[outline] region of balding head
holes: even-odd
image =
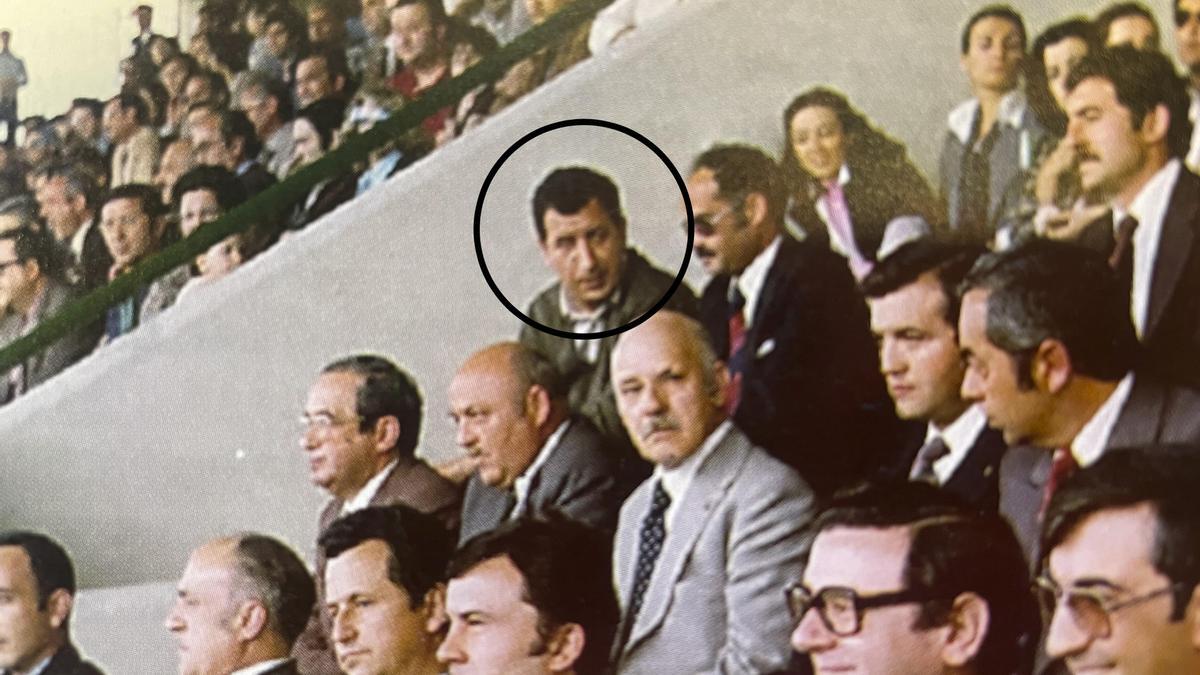
[[[640,454],[650,462],[672,468],[693,454],[726,416],[723,409],[729,376],[723,363],[718,362],[705,330],[698,322],[678,313],[661,311],[644,323],[622,334],[612,352],[611,375],[619,413]]]

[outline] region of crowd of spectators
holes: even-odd
[[[1188,161],[1199,145],[1189,112],[1200,100],[1200,0],[1175,0],[1176,39],[1187,77],[1176,74],[1151,13],[1133,2],[1049,26],[1029,47],[1023,18],[1008,6],[987,6],[963,22],[960,59],[974,96],[949,113],[936,191],[898,143],[829,86],[804,91],[784,110],[782,158],[741,142],[719,143],[697,153],[685,181],[694,212],[694,257],[710,278],[698,295],[681,285],[659,312],[618,335],[585,337],[629,324],[657,303],[673,278],[640,252],[616,182],[589,166],[554,167],[532,187],[532,230],[556,281],[530,301],[526,314],[574,339],[523,326],[515,341],[483,345],[463,360],[446,393],[463,459],[434,467],[417,456],[425,410],[419,383],[388,358],[370,353],[339,358],[316,375],[302,409],[300,439],[311,482],[326,492],[314,577],[285,545],[257,533],[216,539],[193,550],[165,625],[179,643],[180,672],[351,674],[524,673],[871,673],[1001,675],[1109,671],[1153,675],[1200,672],[1200,305],[1200,178]],[[447,18],[436,0],[371,3],[348,22],[334,4],[314,3],[304,32],[297,14],[254,1],[245,13],[247,37],[228,47],[229,8],[211,1],[201,15],[208,71],[159,83],[189,101],[157,120],[137,92],[78,107],[94,133],[80,166],[112,152],[112,168],[158,175],[95,191],[104,168],[34,164],[28,175],[46,225],[28,203],[0,213],[20,223],[0,238],[0,286],[11,309],[0,330],[18,335],[79,287],[102,282],[262,189],[272,169],[308,164],[335,145],[344,117],[364,126],[453,72],[449,36],[475,34],[467,63],[495,45],[476,30],[518,20],[544,22],[554,3],[473,3],[475,30]],[[67,632],[75,579],[64,550],[43,534],[0,534],[0,602],[21,609],[0,615],[0,667],[16,673],[85,672]],[[113,308],[91,338],[113,340],[196,285],[228,273],[285,229],[302,227],[388,174],[392,168],[321,182],[279,224],[237,234]],[[583,53],[584,30],[517,65],[495,89],[477,91],[371,157],[395,169]],[[81,334],[9,374],[10,398],[92,344]],[[184,130],[164,146],[205,160],[198,168],[138,167],[164,124]],[[162,52],[161,68],[178,60],[150,31],[147,13],[133,62]],[[380,62],[350,41],[359,33],[379,39]],[[80,228],[98,215],[102,250]],[[73,253],[61,282],[55,246]],[[632,16],[639,4],[620,0],[610,8]]]

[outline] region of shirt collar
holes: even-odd
[[[287,662],[289,658],[280,658],[268,661],[260,662],[233,672],[229,675],[259,675]]]
[[[1071,444],[1071,451],[1078,465],[1085,468],[1096,462],[1104,452],[1116,422],[1131,392],[1133,381],[1133,374],[1129,373],[1120,381],[1115,390],[1081,429]]]
[[[385,468],[372,477],[354,497],[344,503],[341,511],[341,515],[352,513],[368,507],[381,486],[387,479],[398,464],[398,459],[393,459]]]
[[[590,322],[598,320],[607,312],[610,307],[620,304],[622,296],[621,287],[617,286],[606,300],[596,309],[590,312],[573,310],[567,298],[565,287],[560,281],[559,286],[559,305],[561,314],[574,322]]]
[[[1131,215],[1138,220],[1140,230],[1142,225],[1160,223],[1166,212],[1171,192],[1170,188],[1176,182],[1181,166],[1179,159],[1171,159],[1151,177],[1134,198],[1127,208],[1123,208],[1115,202],[1112,205],[1114,226],[1115,228],[1126,215]]]
[[[940,436],[948,450],[947,454],[935,462],[933,467],[940,483],[944,485],[969,452],[986,425],[986,416],[980,405],[972,405],[957,418],[943,429],[938,430],[932,422],[927,426],[926,443]]]
[[[79,227],[74,235],[70,238],[69,248],[78,260],[82,259],[86,237],[94,222],[94,218],[89,218]]]
[[[558,445],[570,425],[570,419],[563,421],[546,440],[534,460],[521,475],[516,478],[513,485],[514,490],[518,507],[526,501],[532,481]],[[513,514],[518,513],[520,509],[514,507]]]
[[[752,324],[757,300],[765,283],[766,277],[776,257],[782,241],[782,235],[777,235],[775,239],[744,269],[734,282],[745,300],[743,312],[745,316],[747,326]]]
[[[964,145],[970,142],[972,129],[979,106],[978,99],[971,99],[964,102],[952,110],[948,116],[948,126],[950,130],[959,140]],[[1013,128],[1019,129],[1023,122],[1027,107],[1027,101],[1021,89],[1015,89],[1004,96],[1000,101],[997,120]]]

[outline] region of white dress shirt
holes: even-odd
[[[654,471],[654,479],[660,480],[664,489],[671,499],[664,517],[664,532],[670,533],[679,508],[697,472],[705,460],[730,431],[733,422],[726,420],[719,425],[704,441],[696,451],[677,466],[669,470],[657,464]]]
[[[1200,117],[1200,91],[1194,90],[1189,90],[1190,102],[1188,117],[1193,124],[1193,130],[1186,159],[1186,164],[1189,169],[1193,171],[1200,169],[1200,126],[1196,125]]]
[[[763,289],[766,277],[776,257],[782,241],[782,235],[778,235],[732,282],[737,287],[745,300],[743,311],[746,329],[753,325],[757,303]]]
[[[548,438],[529,467],[519,476],[515,480],[513,486],[516,501],[508,519],[517,519],[523,512],[533,480],[557,447],[570,425],[569,419],[561,423]]]
[[[1114,230],[1126,215],[1131,215],[1139,222],[1133,236],[1133,273],[1131,299],[1131,315],[1139,338],[1143,336],[1147,319],[1151,283],[1165,216],[1169,205],[1169,201],[1183,166],[1178,159],[1172,159],[1150,179],[1126,209],[1117,204],[1113,204],[1113,218]]]
[[[287,662],[288,658],[280,658],[272,660],[261,662],[233,672],[229,675],[259,675]]]
[[[586,334],[599,332],[607,329],[607,315],[610,308],[620,304],[622,297],[621,289],[619,287],[614,290],[601,306],[589,312],[572,308],[566,293],[565,287],[560,284],[559,302],[561,314],[572,322],[571,332]],[[573,339],[574,345],[582,358],[589,363],[595,363],[599,356],[600,340],[592,338],[586,339]]]
[[[1116,422],[1127,401],[1131,391],[1133,380],[1133,374],[1129,373],[1121,380],[1117,387],[1091,418],[1080,430],[1071,444],[1071,451],[1079,467],[1087,467],[1099,460],[1104,452]]]
[[[1021,132],[1018,153],[1019,166],[1023,170],[1030,169],[1033,163],[1033,145],[1027,129],[1021,129],[1028,107],[1027,98],[1020,89],[1015,89],[1003,97],[998,105],[997,124],[1005,124]],[[971,134],[980,105],[977,99],[971,99],[959,105],[949,113],[947,122],[949,130],[965,147],[971,140]],[[983,137],[975,139],[977,143],[982,141]]]
[[[394,459],[382,470],[372,477],[354,497],[344,502],[339,515],[346,515],[367,508],[377,492],[398,464],[398,460]]]
[[[940,486],[946,484],[965,458],[986,426],[986,416],[980,405],[972,405],[950,424],[940,431],[932,422],[927,426],[926,443],[940,436],[948,450],[947,454],[937,460],[932,467]]]

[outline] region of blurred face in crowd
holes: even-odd
[[[845,151],[846,139],[844,131],[835,111],[825,106],[815,105],[799,110],[792,119],[789,128],[791,145],[803,169],[816,180],[824,182],[834,181],[845,162]]]
[[[872,331],[879,349],[881,369],[898,416],[902,419],[930,421],[942,428],[957,419],[965,407],[959,393],[965,368],[958,347],[956,327],[947,322],[945,315],[947,301],[943,290],[934,273],[925,273],[915,281],[881,297],[869,299]]]
[[[967,52],[961,56],[961,65],[974,89],[995,92],[1007,92],[1017,86],[1020,67],[1024,52],[1021,30],[1017,25],[1007,19],[996,17],[987,17],[977,21],[970,31]]]
[[[1145,17],[1138,15],[1129,15],[1117,19],[1110,24],[1108,34],[1106,38],[1106,46],[1128,45],[1140,50],[1157,50],[1159,45],[1159,37],[1154,23]]]
[[[348,675],[404,675],[423,672],[422,666],[432,661],[436,643],[428,628],[439,620],[434,615],[439,602],[431,598],[412,599],[403,587],[396,584],[388,576],[389,563],[393,563],[391,552],[385,541],[374,539],[365,541],[328,561],[325,572],[326,590],[326,608],[333,624],[331,634],[339,667]]]
[[[14,239],[0,239],[0,298],[5,299],[5,304],[19,312],[25,312],[31,307],[42,287],[40,280],[41,275],[37,263],[32,260],[18,260]]]
[[[232,235],[210,247],[203,255],[198,258],[196,264],[202,276],[211,279],[222,277],[240,266],[244,261],[241,246],[241,238],[237,235]]]
[[[1075,144],[1078,161],[1078,169],[1083,189],[1100,199],[1118,198],[1143,184],[1139,177],[1146,171],[1156,145],[1164,148],[1169,115],[1162,105],[1147,114],[1136,128],[1130,110],[1120,103],[1112,83],[1103,78],[1093,77],[1079,82],[1067,97],[1068,122],[1067,137]]]
[[[862,610],[858,632],[841,637],[825,624],[815,607],[799,618],[791,637],[792,648],[811,657],[815,673],[855,672],[867,675],[922,675],[945,672],[939,654],[942,645],[938,638],[939,629],[914,629],[920,610],[918,603],[904,603]],[[849,589],[861,598],[906,590],[903,574],[911,537],[907,527],[875,528],[833,527],[818,534],[813,542],[809,562],[803,577],[804,586],[815,594],[833,587]],[[830,603],[829,612],[837,611],[841,603]]]
[[[345,81],[341,76],[335,77],[331,76],[324,57],[312,57],[299,62],[296,67],[295,90],[299,106],[303,107],[322,99],[336,95],[340,92]]]
[[[82,138],[90,141],[99,137],[100,129],[100,125],[92,109],[80,106],[71,109],[68,117],[71,128]]]
[[[190,106],[199,103],[212,103],[215,99],[215,94],[212,88],[212,84],[208,77],[200,74],[194,74],[187,79],[183,92],[184,97]]]
[[[539,612],[527,599],[525,578],[507,556],[485,560],[461,576],[450,580],[447,589],[446,607],[451,626],[436,655],[451,675],[489,675],[501,673],[508,675],[535,675],[569,672],[578,652],[568,653],[549,645],[538,632]]]
[[[727,375],[722,364],[713,366],[715,373],[708,376],[696,339],[679,315],[660,313],[622,335],[612,355],[611,372],[619,414],[641,456],[656,465],[672,469],[693,454],[723,419],[724,389]]]
[[[379,37],[385,36],[390,31],[390,24],[388,8],[384,0],[362,0],[362,7],[361,18],[364,26],[371,35]]]
[[[161,221],[155,222],[142,210],[141,201],[134,198],[123,198],[109,201],[101,209],[100,227],[102,235],[116,266],[127,267],[149,254],[154,250],[161,235],[163,225]]]
[[[175,638],[179,658],[178,673],[182,675],[218,675],[238,670],[237,656],[239,648],[238,625],[241,611],[232,592],[235,580],[233,546],[230,542],[220,541],[204,545],[193,552],[177,585],[175,602],[165,621],[165,627]]]
[[[266,14],[258,9],[256,6],[249,6],[246,11],[244,23],[246,32],[255,38],[262,36],[265,26]]]
[[[509,490],[515,481],[532,463],[540,448],[539,424],[544,422],[549,412],[544,390],[537,386],[523,392],[512,369],[509,350],[492,349],[477,354],[467,361],[454,377],[449,389],[451,415],[457,426],[456,442],[479,460],[478,475],[485,484]]]
[[[315,44],[329,44],[341,42],[342,33],[338,20],[328,8],[323,6],[314,6],[307,11],[307,27],[309,40]]]
[[[10,672],[31,672],[33,668],[56,651],[63,640],[60,633],[69,615],[72,597],[63,588],[53,591],[44,606],[39,606],[37,583],[29,556],[21,546],[0,546],[0,668]]]
[[[284,59],[287,55],[290,45],[291,37],[285,23],[281,21],[276,21],[267,25],[265,36],[268,51],[277,59]]]
[[[525,0],[525,4],[527,12],[534,24],[540,24],[560,10],[567,2],[567,0]]]
[[[379,426],[362,430],[361,419],[357,411],[357,393],[363,377],[349,372],[322,373],[309,391],[303,414],[304,429],[300,444],[307,455],[311,481],[335,496],[347,498],[357,492],[390,458],[390,451],[395,439],[388,443],[374,433]]]
[[[1179,59],[1188,73],[1194,76],[1200,69],[1200,0],[1175,0],[1175,14],[1176,36]]]
[[[137,130],[136,111],[132,108],[128,109],[122,108],[120,102],[114,99],[109,101],[104,108],[102,120],[103,129],[109,140],[115,144],[123,143]]]
[[[960,346],[966,361],[966,370],[963,380],[961,394],[964,399],[980,403],[987,417],[990,426],[1002,431],[1005,441],[1010,445],[1026,442],[1036,445],[1045,445],[1039,442],[1053,437],[1053,406],[1049,404],[1048,397],[1036,387],[1023,388],[1018,382],[1016,361],[1011,355],[991,343],[986,334],[988,290],[972,289],[963,296],[960,312],[959,327]]]
[[[226,143],[223,136],[219,136],[218,138],[201,142],[196,145],[195,155],[199,164],[224,167],[233,172],[240,161],[240,151]]]
[[[294,166],[298,167],[312,163],[324,155],[325,150],[322,146],[320,136],[317,130],[307,118],[300,117],[295,119],[292,128],[293,132],[294,150],[293,154]]]
[[[189,73],[186,63],[180,59],[174,59],[165,64],[161,69],[159,73],[159,80],[172,98],[181,94]]]
[[[720,196],[720,187],[711,168],[702,167],[688,179],[687,187],[696,223],[693,252],[707,273],[711,275],[738,274],[750,264],[761,250],[758,238],[747,218],[744,199],[734,203]]]
[[[66,179],[60,175],[47,180],[37,195],[40,215],[45,219],[48,226],[58,241],[64,241],[73,235],[88,217],[85,196],[68,194]]]
[[[198,189],[184,193],[180,199],[180,230],[184,236],[188,236],[202,224],[216,220],[222,213],[215,193],[207,189]]]
[[[583,311],[597,310],[608,300],[620,282],[625,262],[625,235],[623,227],[614,222],[597,200],[593,198],[575,214],[563,214],[551,207],[545,211],[543,219],[545,236],[540,245],[545,263],[554,270],[572,306]]]
[[[1066,83],[1070,70],[1088,54],[1088,45],[1083,39],[1076,37],[1069,37],[1046,46],[1043,55],[1043,64],[1049,89],[1053,96],[1059,108],[1065,111],[1066,107],[1067,88]]]
[[[390,11],[391,36],[393,35],[397,58],[410,67],[420,67],[428,65],[440,57],[442,48],[441,42],[444,32],[444,26],[437,25],[425,4],[420,2],[396,7]]]
[[[162,198],[164,203],[171,203],[173,187],[182,175],[192,168],[191,144],[185,137],[176,140],[166,147],[161,157],[159,169],[154,178],[154,185],[162,190]]]
[[[1088,600],[1072,602],[1073,610],[1064,602],[1057,602],[1046,631],[1045,649],[1050,657],[1063,659],[1073,673],[1108,672],[1135,675],[1200,672],[1200,642],[1197,638],[1197,601],[1194,593],[1184,598],[1188,606],[1181,621],[1171,621],[1173,605],[1169,579],[1153,566],[1157,520],[1154,509],[1148,502],[1128,507],[1105,509],[1086,517],[1048,556],[1048,576],[1053,585],[1066,594],[1079,594]]]
[[[255,128],[257,134],[265,139],[273,129],[276,122],[277,102],[260,89],[252,88],[242,92],[239,96],[239,105],[241,109]]]

